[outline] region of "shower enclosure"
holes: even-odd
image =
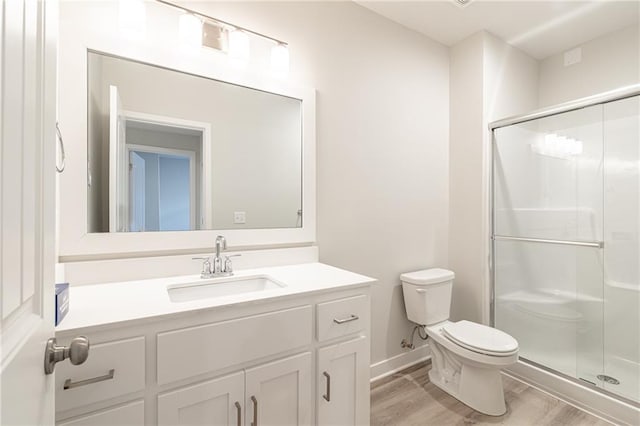
[[[503,330],[518,339],[522,360],[601,390],[636,406],[640,401],[640,287],[639,274],[640,252],[639,240],[640,220],[640,89],[637,87],[493,124],[492,231],[492,267],[493,293],[492,320],[496,328]]]

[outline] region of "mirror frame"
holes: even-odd
[[[203,49],[197,52],[183,52],[176,48],[160,48],[143,43],[124,43],[119,34],[107,36],[86,31],[70,31],[71,35],[61,33],[59,49],[59,121],[66,152],[66,170],[58,176],[58,254],[60,262],[80,260],[193,253],[211,250],[218,234],[224,235],[232,249],[283,246],[310,245],[316,241],[316,143],[315,120],[315,89],[289,86],[272,78],[262,77],[231,67],[219,53]],[[89,51],[100,52],[195,75],[302,100],[302,228],[247,229],[109,233],[88,233],[87,183],[88,179],[88,108],[87,95],[88,75],[87,60]],[[213,61],[205,55],[217,56]]]

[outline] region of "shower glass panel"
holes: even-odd
[[[640,145],[640,97],[636,97],[604,104],[604,137],[605,141],[604,172],[604,203],[605,207],[604,224],[604,360],[603,373],[606,379],[600,382],[605,389],[632,400],[640,401],[640,278],[639,273],[640,253],[639,237],[640,221],[640,183],[639,179]],[[615,379],[618,383],[607,381],[606,376]]]
[[[634,401],[640,401],[640,287],[639,282],[640,176],[638,172],[640,157],[640,98],[636,96],[497,128],[493,135],[493,232],[494,324],[519,340],[521,358]]]

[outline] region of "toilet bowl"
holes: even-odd
[[[518,358],[518,343],[513,337],[499,330],[469,321],[451,322],[449,318],[452,284],[454,276],[453,272],[442,269],[429,269],[401,275],[406,309],[409,320],[424,327],[430,339],[429,343],[432,356],[432,367],[429,373],[430,382],[475,410],[488,415],[498,416],[506,413],[506,408],[500,370],[516,363]]]

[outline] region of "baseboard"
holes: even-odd
[[[505,374],[582,410],[609,422],[620,425],[640,425],[640,409],[622,401],[602,393],[577,384],[565,378],[524,362],[520,361],[502,373]]]
[[[371,382],[381,379],[409,367],[417,363],[430,359],[429,345],[425,344],[410,351],[400,354],[379,362],[372,364],[370,368],[370,372]]]

